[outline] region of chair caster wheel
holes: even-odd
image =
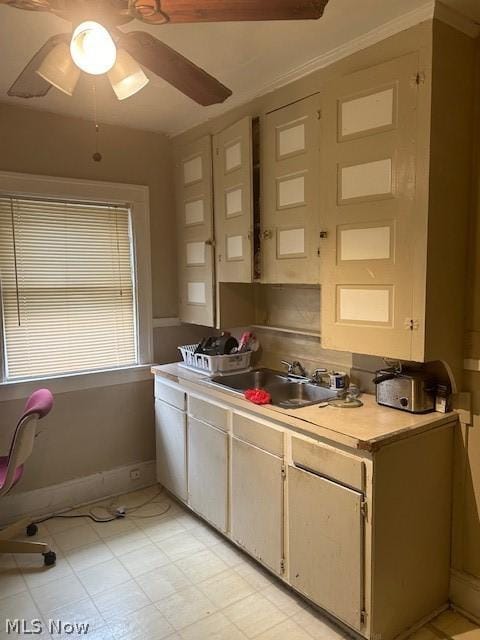
[[[52,551],[50,551],[43,554],[44,558],[44,562],[45,566],[51,566],[55,565],[56,561],[56,553]]]
[[[30,537],[36,535],[38,531],[38,527],[36,524],[32,523],[33,524],[29,524],[26,528],[26,535]]]

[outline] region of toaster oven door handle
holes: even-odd
[[[382,382],[396,378],[397,376],[396,374],[392,372],[393,373],[387,373],[377,376],[373,379],[373,383],[377,385]]]

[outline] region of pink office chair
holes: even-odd
[[[53,405],[53,397],[49,389],[39,389],[31,394],[27,401],[24,411],[17,424],[10,447],[8,456],[0,457],[0,498],[8,493],[12,487],[16,485],[22,476],[25,462],[32,453],[36,434],[38,421],[48,415]],[[10,539],[23,526],[23,522],[11,525],[0,531],[0,553],[38,553],[43,555],[45,564],[49,566],[55,564],[56,554],[44,543]],[[37,531],[36,525],[30,524],[26,529],[27,535],[34,535]]]

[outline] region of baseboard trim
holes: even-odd
[[[45,516],[73,507],[122,494],[154,484],[156,480],[156,465],[154,460],[124,466],[54,485],[21,493],[15,493],[1,498],[1,505],[0,526],[5,525],[28,516]],[[140,477],[136,480],[131,480],[130,473],[133,469],[140,471]]]
[[[459,570],[451,569],[450,594],[450,598],[454,607],[467,613],[476,620],[480,620],[480,579]]]

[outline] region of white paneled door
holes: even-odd
[[[214,326],[214,253],[213,228],[212,160],[211,137],[205,136],[197,141],[186,145],[177,151],[175,160],[179,269],[179,317],[184,322],[209,326]]]
[[[323,121],[325,129],[322,148],[322,217],[324,236],[321,249],[322,293],[322,343],[325,348],[412,359],[413,278],[422,276],[414,273],[415,232],[424,224],[424,216],[415,203],[416,120],[418,55],[411,54],[343,77],[328,85],[324,97]]]
[[[262,266],[261,281],[267,283],[320,283],[319,258],[320,239],[319,234],[320,217],[319,208],[319,157],[321,114],[321,97],[317,94],[265,115],[262,139]]]
[[[215,136],[213,140],[214,156],[214,187],[217,282],[251,282],[253,278],[253,219],[252,148],[252,118],[246,117]]]

